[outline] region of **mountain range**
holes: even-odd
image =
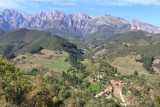
[[[68,14],[57,10],[48,12],[38,12],[34,14],[28,14],[19,12],[15,10],[10,9],[6,9],[0,12],[0,29],[2,30],[6,30],[6,31],[11,29],[22,28],[32,29],[43,30],[50,30],[54,29],[59,30],[70,32],[73,32],[82,35],[90,35],[105,31],[104,32],[104,35],[106,35],[106,31],[110,33],[110,34],[114,34],[118,32],[130,31],[135,29],[140,30],[142,30],[149,33],[160,33],[160,27],[145,23],[141,22],[137,20],[128,21],[122,18],[108,15],[103,15],[95,17],[87,16],[89,15],[79,13],[75,14]]]

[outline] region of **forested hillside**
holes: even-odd
[[[99,61],[95,63],[96,62],[91,61],[91,63],[87,62],[84,62],[87,68],[83,72],[79,70],[72,68],[68,69],[66,72],[58,73],[54,73],[53,71],[49,71],[45,70],[42,72],[33,71],[29,74],[23,74],[19,69],[14,67],[10,63],[0,56],[0,78],[1,76],[0,86],[1,92],[0,103],[2,106],[29,107],[43,107],[41,106],[50,107],[58,107],[62,106],[63,107],[67,106],[72,107],[78,106],[79,107],[83,106],[86,107],[95,107],[102,106],[100,107],[113,106],[121,106],[124,104],[131,106],[159,106],[159,96],[159,76],[143,76],[136,74],[129,76],[122,76],[116,74],[116,69],[110,66],[109,64],[101,63],[98,68],[96,67]],[[114,84],[112,81],[118,81],[119,85],[115,85],[113,91],[109,91],[107,87]],[[122,96],[125,100],[124,103],[120,96],[119,96],[118,92],[122,92]],[[104,91],[108,97],[102,96]],[[106,91],[105,89],[106,86]]]
[[[78,50],[77,46],[71,43],[65,39],[62,38],[56,35],[52,35],[48,33],[34,30],[22,29],[16,29],[18,30],[13,30],[3,33],[0,37],[0,53],[8,59],[11,59],[15,57],[19,54],[28,53],[37,53],[43,49],[55,50],[59,50],[65,51],[69,53],[69,58],[71,65],[73,65],[75,67],[79,67],[80,65],[79,61],[83,60],[83,53],[79,48]]]

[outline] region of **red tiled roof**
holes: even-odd
[[[112,86],[110,86],[106,87],[106,88],[103,92],[107,93],[111,93],[113,89]]]

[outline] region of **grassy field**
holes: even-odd
[[[70,67],[72,66],[67,62],[65,62],[65,60],[68,56],[68,53],[64,52],[59,53],[54,51],[44,50],[42,50],[42,54],[27,54],[21,55],[14,59],[17,60],[18,58],[18,64],[17,62],[16,66],[23,70],[27,71],[32,69],[33,68],[38,68],[42,67],[52,69],[50,70],[61,72],[61,71],[65,71]],[[24,63],[19,63],[20,61]]]
[[[143,64],[135,61],[135,57],[133,56],[128,56],[124,57],[120,57],[116,58],[112,63],[111,61],[111,65],[117,68],[118,71],[122,74],[127,75],[134,74],[135,71],[138,71],[139,74],[148,74],[148,73],[144,67],[143,68]]]

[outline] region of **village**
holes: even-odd
[[[137,102],[134,100],[135,99],[127,101],[125,97],[123,96],[122,91],[122,87],[125,83],[125,81],[121,81],[111,80],[109,81],[110,85],[109,85],[102,91],[95,96],[95,98],[101,97],[104,96],[107,98],[105,99],[112,99],[116,102],[118,101],[112,97],[114,96],[113,95],[120,99],[121,101],[121,105],[125,107],[128,106],[133,105]]]

